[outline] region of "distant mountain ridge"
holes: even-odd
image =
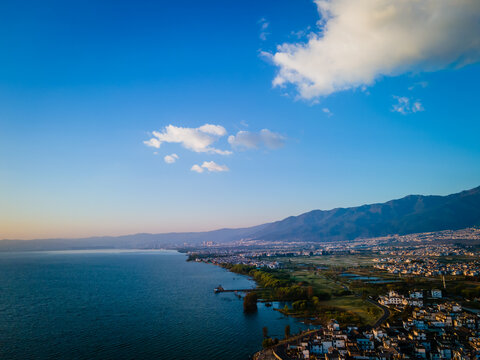
[[[235,229],[222,229],[204,232],[171,233],[157,234],[144,233],[119,236],[110,236],[68,239],[57,238],[53,239],[19,240],[0,240],[0,251],[34,251],[57,250],[109,249],[144,249],[167,248],[176,247],[184,243],[195,244],[200,244],[205,241],[222,242],[233,242],[245,238],[250,238],[253,233],[262,229],[266,224],[252,227]]]
[[[473,189],[446,196],[434,196],[410,195],[403,198],[382,203],[346,208],[338,208],[330,210],[315,210],[296,216],[292,216],[280,221],[242,229],[223,229],[206,232],[155,234],[139,234],[114,237],[95,237],[79,239],[0,240],[0,251],[70,250],[79,249],[140,249],[170,247],[186,244],[200,244],[204,241],[213,241],[219,243],[232,242],[244,239],[272,241],[312,241],[319,242],[352,240],[358,238],[376,237],[396,234],[401,235],[416,233],[446,230],[456,230],[480,225],[480,186]]]
[[[315,210],[296,216],[289,217],[283,220],[269,224],[253,234],[254,238],[266,240],[328,241],[340,241],[397,234],[402,235],[425,232],[448,230],[455,230],[480,225],[480,186],[473,189],[446,196],[433,196],[411,195],[384,203],[366,205],[349,208],[339,208],[327,211]]]

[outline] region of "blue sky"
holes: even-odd
[[[255,225],[312,210],[381,202],[411,194],[448,194],[480,185],[480,110],[478,106],[479,54],[479,8],[474,0],[460,0],[455,11],[432,0],[426,0],[424,9],[416,9],[414,0],[404,2],[411,7],[382,8],[383,0],[359,0],[361,11],[342,0],[315,3],[309,0],[232,2],[218,1],[89,1],[1,2],[0,7],[0,199],[0,238],[68,237],[149,232],[186,231]],[[443,21],[424,21],[425,14],[434,14]],[[207,124],[215,125],[206,132],[198,129]],[[216,153],[214,149],[232,152],[228,155]],[[155,138],[157,147],[145,144]]]

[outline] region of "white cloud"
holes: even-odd
[[[225,128],[219,125],[216,125],[206,124],[198,128],[199,131],[206,133],[221,137],[222,136],[226,135],[227,132],[226,132]]]
[[[205,160],[201,166],[197,164],[193,165],[190,171],[194,171],[198,173],[202,173],[206,170],[210,172],[222,172],[229,171],[229,168],[225,165],[220,165],[212,161],[207,162]]]
[[[164,157],[164,161],[168,164],[170,164],[175,163],[178,158],[179,160],[179,156],[177,154],[173,153],[174,154],[167,155]]]
[[[232,135],[228,137],[228,141],[233,147],[240,148],[255,149],[264,146],[268,148],[273,149],[279,148],[283,146],[285,142],[285,137],[277,133],[272,132],[268,129],[264,129],[257,133],[246,131],[239,131],[236,135]]]
[[[204,171],[204,169],[200,166],[196,164],[191,167],[191,171],[194,171],[198,173],[203,173]]]
[[[150,147],[153,147],[158,149],[160,147],[161,143],[158,139],[154,138],[152,138],[144,142],[144,144]]]
[[[217,149],[211,146],[215,142],[221,137],[225,136],[227,133],[224,127],[217,125],[206,124],[197,128],[187,128],[170,125],[166,126],[162,131],[153,131],[152,133],[154,137],[144,142],[145,145],[159,149],[163,142],[172,143],[179,143],[184,147],[195,152],[204,153],[214,153],[223,155],[227,155],[231,154],[231,151]]]
[[[333,116],[333,113],[329,110],[331,109],[326,108],[322,108],[322,111],[329,117]]]
[[[370,85],[381,76],[393,76],[410,72],[434,71],[451,67],[460,67],[480,60],[480,0],[403,0],[399,1],[385,0],[315,0],[321,18],[318,31],[310,33],[307,43],[285,44],[278,46],[276,52],[268,55],[271,60],[280,70],[273,82],[274,86],[295,85],[301,98],[312,99],[339,91]]]
[[[225,165],[221,165],[217,164],[213,161],[208,162],[204,161],[202,165],[202,168],[204,168],[211,172],[220,172],[229,171],[229,168]]]
[[[407,97],[393,96],[397,101],[397,103],[393,105],[392,110],[393,112],[397,112],[403,114],[403,115],[424,111],[424,108],[422,104],[419,100],[414,101],[410,98]]]
[[[269,28],[269,23],[265,18],[261,18],[258,22],[259,25],[260,23],[260,32],[259,36],[260,40],[265,41],[267,40],[267,36],[270,34],[267,32],[268,26]]]

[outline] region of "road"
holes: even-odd
[[[382,317],[378,319],[374,325],[372,326],[375,328],[380,326],[381,325],[390,317],[391,313],[389,309],[385,306],[371,299],[367,298],[366,301],[382,309],[383,313]],[[344,290],[346,290],[350,291],[350,290],[345,284],[339,283],[343,286]],[[356,298],[361,296],[359,294],[355,294]]]
[[[381,318],[379,318],[375,324],[373,326],[374,328],[378,327],[382,324],[389,318],[391,314],[389,309],[385,306],[371,299],[366,298],[368,299],[365,300],[376,306],[381,308],[383,310],[383,314]]]

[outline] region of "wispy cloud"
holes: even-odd
[[[306,36],[310,34],[311,34],[311,26],[307,26],[304,30],[294,31],[293,30],[290,34],[294,37],[298,39],[304,38]]]
[[[333,116],[333,113],[329,110],[331,109],[326,108],[322,108],[322,112],[323,112],[329,117]]]
[[[411,72],[434,71],[450,67],[460,67],[480,60],[480,42],[477,37],[480,32],[480,0],[439,1],[435,0],[408,0],[396,1],[374,0],[315,0],[320,15],[319,30],[310,32],[307,42],[280,45],[275,53],[269,54],[264,53],[278,68],[278,73],[273,82],[274,86],[295,85],[300,98],[309,100],[336,92],[371,85],[381,76],[396,76],[400,74]]]
[[[428,86],[428,82],[426,81],[420,81],[415,83],[409,87],[408,86],[408,90],[412,90],[411,91],[417,88],[426,88]]]
[[[217,125],[206,124],[197,128],[188,128],[171,125],[166,126],[162,131],[152,131],[153,137],[143,143],[149,147],[160,148],[162,143],[179,143],[185,148],[192,151],[200,153],[212,153],[224,155],[228,155],[233,152],[226,150],[221,150],[211,146],[215,142],[221,137],[225,136],[227,133],[224,127]]]
[[[283,146],[285,142],[285,137],[277,133],[275,133],[267,129],[263,129],[259,132],[240,131],[235,135],[231,135],[228,137],[228,141],[231,145],[234,148],[255,149],[261,147],[265,147],[271,149],[275,149],[279,148]]]
[[[165,163],[170,164],[175,163],[178,158],[179,160],[179,156],[177,154],[173,153],[174,154],[166,155],[164,158]]]
[[[424,111],[424,108],[420,100],[413,100],[410,98],[402,96],[393,96],[397,101],[397,103],[392,106],[392,110],[393,112],[397,112],[404,115]]]
[[[205,170],[209,172],[222,172],[229,171],[229,168],[225,165],[220,165],[212,161],[206,162],[208,161],[204,161],[202,165],[200,165],[196,164],[191,167],[191,171],[193,171],[199,173],[203,173]]]
[[[267,31],[268,28],[270,24],[269,23],[265,18],[261,18],[258,22],[258,23],[260,26],[260,31],[259,36],[260,40],[265,41],[267,40],[267,36],[270,34]]]

